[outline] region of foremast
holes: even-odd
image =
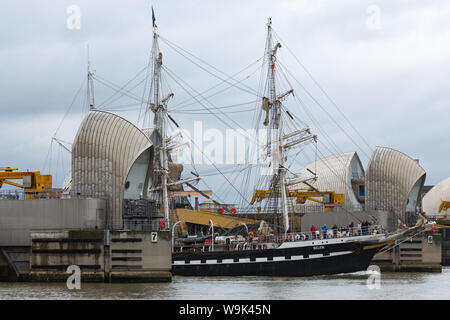
[[[169,152],[182,147],[190,143],[186,142],[176,143],[175,141],[177,137],[183,135],[180,131],[171,136],[168,135],[168,122],[169,118],[179,129],[179,126],[169,114],[167,103],[175,95],[171,93],[164,97],[162,93],[161,79],[162,59],[163,56],[159,49],[158,40],[158,35],[156,31],[155,17],[152,7],[153,31],[152,60],[153,66],[152,90],[151,92],[153,101],[150,104],[150,108],[154,115],[154,126],[159,134],[159,141],[153,142],[157,145],[158,161],[155,171],[160,179],[160,183],[156,181],[154,186],[148,191],[152,192],[156,191],[160,194],[161,206],[164,216],[165,224],[165,228],[169,228],[171,224],[176,223],[176,217],[174,222],[170,220],[169,204],[171,200],[169,188],[179,185],[185,184],[194,189],[196,188],[189,182],[197,182],[202,178],[198,175],[174,181],[169,181]]]
[[[169,173],[168,162],[167,135],[167,101],[174,95],[171,93],[166,97],[162,99],[161,88],[161,78],[162,54],[159,50],[158,39],[158,35],[156,31],[156,27],[154,24],[153,33],[153,44],[152,48],[153,70],[153,82],[152,86],[153,92],[153,102],[150,106],[155,115],[154,121],[155,127],[159,133],[160,139],[158,147],[159,159],[158,173],[161,179],[160,194],[161,192],[161,205],[163,212],[166,227],[169,227],[169,207],[168,184],[168,177]]]

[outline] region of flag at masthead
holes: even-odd
[[[155,28],[158,26],[155,24],[156,20],[153,8],[152,6],[152,23],[154,28]]]

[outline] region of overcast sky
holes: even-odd
[[[370,148],[356,134],[310,79],[285,47],[280,50],[279,57],[296,77],[301,81],[348,133],[354,135],[357,146],[352,143],[324,112],[305,97],[310,109],[336,143],[340,151],[357,151],[365,167],[375,146],[391,147],[418,159],[427,173],[426,184],[435,184],[450,176],[450,147],[449,130],[450,92],[448,82],[450,71],[450,3],[446,1],[344,1],[297,0],[287,1],[170,1],[64,1],[35,1],[1,0],[0,5],[0,135],[0,167],[6,166],[47,171],[53,174],[56,184],[61,184],[64,174],[70,167],[70,155],[54,146],[51,153],[53,162],[46,161],[52,135],[71,143],[86,112],[84,89],[76,98],[76,94],[86,77],[87,60],[86,47],[89,43],[92,67],[97,75],[121,86],[132,78],[147,64],[152,42],[151,5],[155,10],[158,34],[231,75],[263,56],[267,17],[272,17],[275,32],[333,99],[347,118],[368,143]],[[165,64],[198,92],[207,89],[219,81],[195,67],[160,41]],[[192,128],[194,119],[206,120],[208,128],[224,126],[213,118],[173,113],[184,127]],[[242,93],[218,96],[214,102],[216,106],[251,101],[253,97]],[[95,87],[96,104],[104,101],[114,92],[96,82]],[[74,5],[80,9],[79,28],[68,28],[74,11],[67,10]],[[186,93],[167,79],[175,94],[174,106],[187,98]],[[136,124],[138,110],[118,113]],[[236,119],[244,127],[252,116],[244,113]],[[292,111],[306,123],[310,120],[299,109]],[[123,99],[116,105],[136,102]],[[136,95],[142,94],[142,86],[135,89]],[[258,81],[249,79],[249,85]]]

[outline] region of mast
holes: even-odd
[[[277,94],[276,73],[276,55],[277,51],[281,46],[280,42],[273,46],[272,39],[272,33],[271,20],[269,17],[267,25],[268,29],[266,44],[266,55],[268,64],[267,85],[267,97],[263,95],[262,102],[262,109],[267,113],[264,122],[264,126],[269,126],[269,130],[267,130],[267,157],[271,159],[268,173],[271,177],[269,185],[269,190],[255,190],[251,203],[252,204],[257,200],[268,199],[275,209],[277,214],[281,211],[280,217],[282,229],[285,235],[289,228],[288,197],[292,198],[293,193],[285,189],[290,185],[297,183],[306,183],[310,179],[291,179],[291,181],[287,181],[287,169],[285,164],[287,159],[287,150],[299,144],[303,143],[312,139],[317,142],[317,136],[310,133],[309,128],[305,128],[288,133],[283,134],[283,130],[282,105],[281,101],[295,91],[291,89],[281,94]],[[286,110],[287,115],[293,119],[292,115]]]
[[[172,93],[161,100],[161,78],[162,54],[159,50],[158,41],[158,36],[156,32],[156,26],[153,22],[153,40],[152,55],[154,68],[153,77],[153,103],[150,107],[155,114],[154,122],[160,135],[159,152],[159,171],[161,179],[161,187],[162,205],[164,217],[166,223],[166,227],[169,227],[169,210],[168,187],[168,175],[169,171],[168,166],[167,131],[167,102],[173,95]]]
[[[286,180],[285,155],[283,144],[283,130],[281,112],[281,104],[280,99],[277,98],[276,75],[276,55],[278,48],[282,48],[280,42],[273,46],[272,41],[272,37],[271,18],[269,18],[267,26],[268,28],[267,43],[268,69],[269,94],[270,118],[270,124],[269,137],[270,145],[268,149],[272,160],[272,175],[271,188],[275,190],[279,189],[281,194],[281,202],[275,201],[276,209],[281,208],[282,226],[285,234],[289,228],[288,211],[286,188]]]

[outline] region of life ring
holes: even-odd
[[[235,208],[231,208],[230,211],[230,213],[235,214],[237,213],[237,210]]]
[[[222,208],[218,208],[217,211],[219,213],[223,213],[224,211],[224,209]]]
[[[298,241],[301,239],[301,236],[298,234],[295,235],[295,240]]]

